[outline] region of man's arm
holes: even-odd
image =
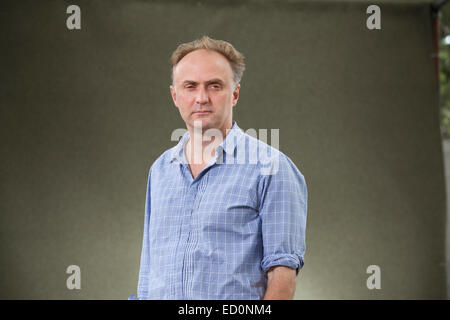
[[[266,292],[263,300],[292,300],[295,292],[296,284],[296,270],[285,266],[274,266],[269,269],[267,274],[268,276],[268,283]]]

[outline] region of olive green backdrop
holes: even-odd
[[[131,292],[136,294],[143,227],[146,182],[149,167],[162,152],[176,143],[169,140],[172,130],[185,127],[169,95],[169,56],[178,44],[206,35],[229,41],[246,56],[247,69],[242,80],[241,96],[233,117],[243,129],[280,128],[280,149],[291,158],[306,177],[309,195],[305,265],[298,278],[296,299],[412,299],[445,298],[445,191],[438,109],[438,97],[432,52],[432,31],[429,2],[417,1],[413,3],[380,1],[382,30],[367,30],[366,23],[368,2],[229,1],[9,1],[0,3],[0,117],[1,147],[0,168],[0,299],[126,299]],[[72,3],[81,7],[81,30],[68,30],[66,9]],[[66,269],[70,264],[81,267],[81,290],[68,290]],[[366,285],[368,265],[378,265],[381,270],[381,290],[369,290]]]

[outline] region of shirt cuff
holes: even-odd
[[[296,254],[273,254],[268,256],[267,256],[262,260],[261,265],[262,270],[266,273],[270,267],[281,265],[289,267],[296,270],[296,275],[304,264],[303,257],[301,257]]]

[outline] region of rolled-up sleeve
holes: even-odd
[[[303,175],[289,158],[282,153],[276,159],[277,163],[272,173],[267,175],[262,176],[260,187],[260,205],[259,210],[262,226],[262,234],[264,255],[260,266],[265,273],[269,268],[279,265],[296,269],[297,274],[304,264],[306,219],[307,217],[307,188],[305,179]]]

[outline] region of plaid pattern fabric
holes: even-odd
[[[184,152],[184,147],[189,138],[189,132],[185,133],[176,146],[163,153],[151,166],[148,177],[144,229],[137,298],[132,295],[128,299],[262,299],[267,286],[267,271],[271,266],[284,265],[299,270],[304,263],[306,218],[307,214],[307,190],[304,177],[289,158],[279,151],[243,132],[234,120],[232,129],[221,144],[217,147],[215,156],[196,178],[192,177]],[[255,161],[254,151],[260,156]]]

